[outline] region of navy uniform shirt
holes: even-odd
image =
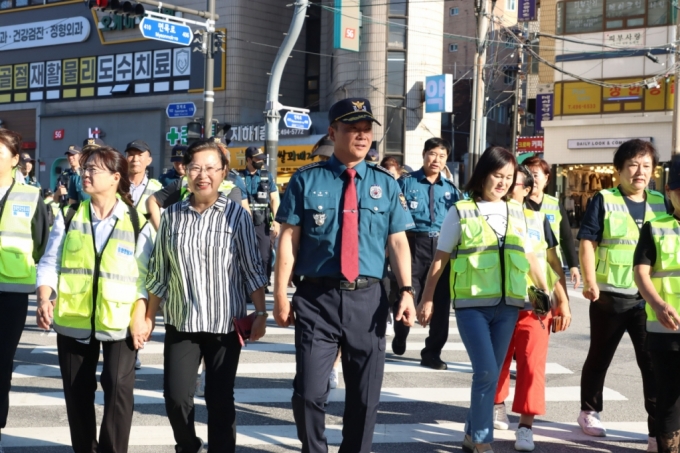
[[[77,202],[81,202],[90,199],[90,196],[84,192],[82,182],[82,178],[79,172],[73,172],[70,177],[70,180],[68,186],[68,197],[77,201]]]
[[[261,180],[261,170],[256,170],[254,174],[252,174],[246,169],[241,172],[242,179],[244,179],[246,194],[250,202],[251,199],[256,199],[258,193]],[[278,189],[270,173],[267,171],[269,178],[269,193],[278,193]]]
[[[428,181],[422,168],[403,176],[398,181],[400,188],[406,199],[407,204],[415,224],[415,228],[410,232],[439,232],[445,217],[450,207],[462,198],[456,186],[441,173],[439,180],[432,184]]]
[[[240,190],[241,194],[241,200],[248,200],[248,195],[244,181],[240,174],[234,170],[230,170],[228,176],[232,176],[227,178],[234,183],[236,187]]]
[[[342,198],[346,177],[343,173],[347,167],[333,156],[328,161],[311,164],[298,170],[291,179],[276,215],[277,222],[301,227],[300,243],[294,270],[295,275],[313,277],[342,277],[340,273]],[[387,236],[413,228],[414,224],[405,201],[397,183],[389,172],[381,167],[368,165],[363,161],[354,167],[357,173],[355,178],[359,211],[359,271],[361,276],[377,278],[383,277]]]
[[[177,172],[174,167],[165,172],[160,176],[159,181],[162,185],[164,187],[168,186],[169,185],[175,181],[181,179],[181,177]]]

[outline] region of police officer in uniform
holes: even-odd
[[[450,152],[450,144],[441,138],[431,138],[425,142],[423,153],[423,166],[419,170],[409,173],[398,180],[400,187],[405,197],[416,227],[407,233],[411,254],[412,281],[418,302],[419,302],[428,272],[436,251],[442,223],[450,207],[462,198],[454,183],[447,179],[443,171]],[[450,298],[448,284],[448,272],[446,268],[443,272],[444,277],[439,280],[434,298],[434,315],[425,347],[421,352],[421,365],[439,370],[447,370],[447,364],[439,358],[448,337],[450,306]],[[397,322],[394,327],[395,333],[392,343],[393,352],[398,355],[404,355],[409,328]]]
[[[164,188],[173,182],[182,178],[185,174],[185,169],[183,163],[183,153],[187,150],[187,145],[176,145],[172,148],[171,161],[173,167],[161,175],[159,180]]]
[[[303,452],[314,453],[327,452],[327,442],[324,434],[326,401],[329,393],[329,375],[338,350],[342,351],[343,374],[346,386],[345,416],[340,453],[369,453],[371,449],[384,368],[386,319],[388,311],[387,297],[380,282],[384,271],[385,247],[389,249],[391,264],[399,283],[402,299],[395,319],[412,326],[414,319],[413,289],[411,285],[410,254],[405,232],[414,225],[397,183],[387,171],[377,165],[368,165],[364,160],[373,139],[372,125],[375,121],[368,99],[350,98],[334,103],[329,112],[329,135],[335,146],[333,155],[327,162],[317,162],[301,168],[291,178],[276,218],[282,225],[276,261],[274,319],[283,328],[294,323],[297,369],[292,400],[294,416]],[[286,294],[289,278],[294,275],[297,288],[291,305]]]
[[[42,187],[35,176],[34,170],[34,166],[35,160],[31,158],[30,154],[23,152],[25,153],[21,153],[21,163],[23,168],[22,171],[25,180],[25,184],[30,185],[39,189]]]
[[[163,188],[162,184],[158,180],[147,177],[147,168],[152,162],[149,145],[145,142],[141,140],[135,140],[127,144],[125,152],[128,163],[130,184],[131,182],[130,192],[134,205],[141,214],[148,218],[148,212],[146,206],[146,200],[153,194]]]
[[[69,204],[79,203],[90,199],[90,197],[83,189],[82,177],[81,174],[80,167],[78,167],[77,171],[72,174],[70,178],[68,192],[69,200]],[[89,150],[94,150],[106,146],[102,139],[96,138],[89,138],[84,140],[82,148],[82,152],[85,152]]]
[[[70,145],[65,153],[70,167],[62,172],[58,177],[57,184],[55,188],[54,195],[61,207],[68,205],[68,189],[70,182],[71,176],[77,173],[77,172],[80,167],[79,159],[81,151],[80,147],[76,145]]]
[[[246,168],[240,172],[244,181],[255,228],[262,260],[267,268],[267,273],[271,276],[271,255],[272,239],[275,239],[279,232],[280,224],[271,218],[276,216],[279,205],[279,196],[278,189],[272,177],[264,166],[266,155],[261,149],[249,146],[246,150]]]

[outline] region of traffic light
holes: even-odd
[[[196,141],[202,139],[203,135],[203,124],[199,121],[194,120],[187,124],[187,145],[191,145]]]
[[[130,1],[127,0],[123,2],[122,10],[124,14],[131,17],[143,17],[145,14],[145,10],[143,5],[134,1]]]
[[[221,138],[223,143],[228,146],[231,142],[235,132],[231,129],[231,125],[227,123],[219,123],[214,126],[214,136]]]
[[[89,9],[105,9],[108,5],[108,0],[88,0],[88,5]]]

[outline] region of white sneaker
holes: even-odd
[[[195,396],[204,397],[205,393],[205,371],[203,371],[199,377],[197,379],[196,385]]]
[[[522,427],[517,430],[515,434],[516,438],[515,446],[515,450],[520,451],[534,451],[535,447],[533,439],[533,433],[531,429],[524,427]]]
[[[494,405],[493,420],[493,424],[495,429],[502,430],[509,430],[509,420],[506,412],[506,408],[504,403]]]
[[[650,452],[657,453],[658,451],[657,439],[654,437],[648,437],[648,441],[647,450],[645,451]],[[1,453],[1,449],[0,452]]]
[[[137,356],[135,360],[135,370],[140,370],[142,366],[141,360],[140,360],[138,356]]]
[[[333,368],[330,374],[329,381],[330,388],[333,389],[337,388],[339,378],[338,375],[338,370],[335,368]]]
[[[606,437],[606,430],[600,421],[600,417],[598,412],[592,411],[581,411],[577,420],[578,424],[586,435],[597,437]]]
[[[386,326],[386,329],[385,336],[388,337],[394,336],[394,327],[392,323],[390,322],[388,322]]]
[[[197,439],[201,442],[201,444],[197,453],[203,453],[208,451],[208,449],[204,441],[200,438]]]

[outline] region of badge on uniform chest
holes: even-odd
[[[370,187],[370,191],[369,193],[371,198],[375,199],[379,199],[382,197],[383,193],[382,188],[378,185],[373,185]]]
[[[450,200],[451,198],[451,193],[449,192],[445,192],[444,196],[446,200]]]
[[[411,209],[413,210],[417,209],[418,205],[418,201],[410,201],[410,203],[409,204]]]
[[[326,218],[326,214],[322,213],[316,213],[312,215],[317,226],[321,226],[324,225]]]

